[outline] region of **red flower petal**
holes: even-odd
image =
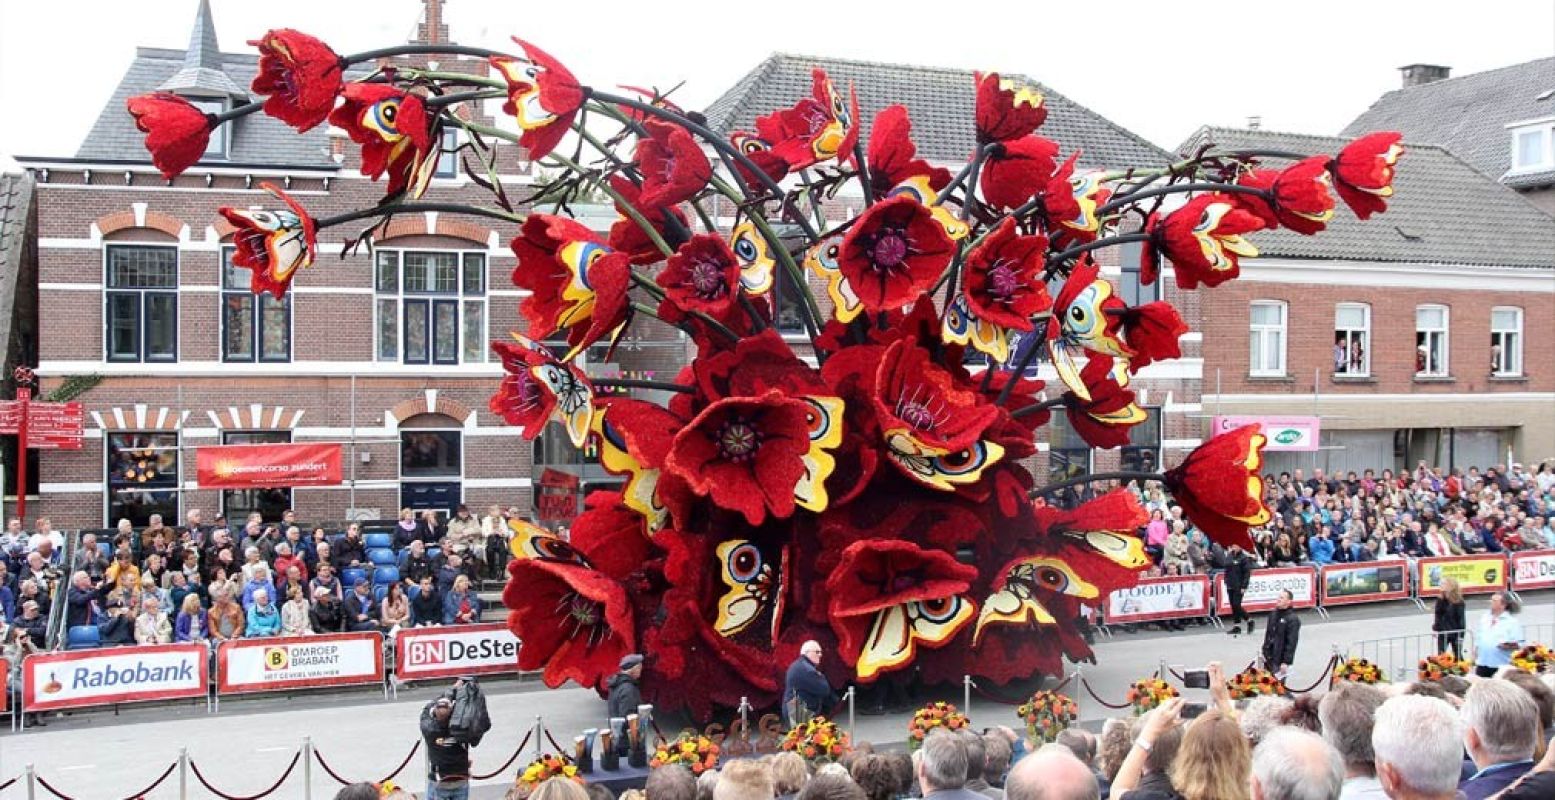
[[[866,309],[874,311],[902,308],[931,286],[950,263],[955,253],[955,245],[928,208],[910,196],[898,195],[869,207],[844,237],[838,265]]]
[[[431,173],[426,161],[435,157],[438,146],[433,140],[430,126],[435,114],[429,114],[421,97],[404,92],[388,84],[349,83],[341,91],[343,102],[331,112],[328,118],[331,124],[345,130],[351,139],[362,146],[361,174],[375,180],[388,173],[387,193],[392,195],[408,189],[418,197]]]
[[[974,76],[977,82],[975,121],[979,143],[1014,140],[1032,133],[1045,121],[1047,113],[1042,94],[1034,88],[1001,79],[998,73],[978,74]]]
[[[134,118],[138,129],[147,134],[144,144],[156,166],[166,179],[171,180],[199,161],[205,153],[213,125],[211,117],[178,95],[167,92],[156,92],[130,98],[126,103],[127,109]]]
[[[1372,214],[1385,211],[1387,198],[1391,197],[1396,164],[1404,149],[1400,143],[1402,135],[1396,132],[1375,132],[1362,137],[1348,144],[1329,165],[1339,195],[1360,220],[1368,219]]]
[[[1250,549],[1252,543],[1247,529],[1269,522],[1272,515],[1262,499],[1262,450],[1266,440],[1256,426],[1247,426],[1213,438],[1193,451],[1182,463],[1165,474],[1165,485],[1191,522],[1203,530],[1215,541],[1225,545],[1238,544]]]
[[[508,627],[524,642],[519,654],[519,669],[530,670],[544,668],[543,682],[554,689],[570,678],[583,686],[594,688],[616,671],[620,658],[635,649],[633,614],[624,586],[595,570],[570,563],[536,559],[516,559],[508,564],[509,580],[503,592],[503,603],[508,609]]]
[[[916,148],[911,139],[911,125],[906,107],[893,104],[882,110],[876,117],[872,126],[866,156],[869,167],[872,190],[877,197],[884,197],[890,190],[909,178],[928,175],[930,186],[937,191],[948,185],[952,177],[948,169],[931,167],[925,160],[915,158]]]
[[[789,517],[794,509],[793,489],[805,472],[803,457],[810,448],[807,404],[775,390],[756,397],[732,397],[712,403],[676,435],[666,466],[669,471],[685,480],[697,494],[707,497],[717,506],[742,513],[751,525],[760,525],[769,512],[776,517]]]
[[[1034,328],[1031,317],[1051,308],[1052,301],[1041,278],[1048,244],[1046,237],[1039,234],[1028,236],[1018,235],[1013,217],[1006,217],[968,254],[964,266],[963,291],[971,310],[978,318],[1008,329],[1029,331]]]
[[[1001,147],[987,158],[981,168],[980,185],[984,200],[997,208],[1016,208],[1046,188],[1057,168],[1055,159],[1059,151],[1057,143],[1039,136],[1031,135],[1002,143]]]
[[[343,66],[338,55],[321,40],[291,28],[267,31],[261,39],[249,42],[260,50],[258,72],[250,85],[253,93],[267,97],[264,107],[265,113],[284,122],[300,131],[307,131],[325,120],[333,108],[342,88]]]
[[[316,222],[299,203],[273,184],[264,181],[259,186],[286,204],[286,209],[257,211],[227,207],[218,208],[218,212],[237,228],[231,237],[236,248],[232,260],[233,265],[252,270],[251,289],[255,294],[268,292],[278,299],[284,297],[297,271],[312,265],[317,253]]]
[[[702,150],[689,132],[678,126],[656,120],[648,120],[643,124],[651,136],[640,141],[637,148],[638,166],[643,175],[641,203],[650,208],[675,205],[688,200],[707,185],[712,173],[711,166]]]
[[[1163,218],[1152,216],[1146,227],[1152,238],[1143,250],[1142,259],[1147,263],[1151,283],[1156,273],[1154,261],[1158,252],[1173,263],[1179,287],[1188,290],[1196,289],[1201,283],[1212,288],[1239,275],[1239,258],[1255,256],[1257,252],[1241,235],[1262,229],[1263,223],[1259,217],[1239,207],[1232,198],[1218,193],[1196,197]]]

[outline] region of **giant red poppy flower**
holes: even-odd
[[[343,65],[338,55],[326,44],[313,36],[291,29],[268,30],[261,39],[248,42],[260,50],[257,74],[250,85],[253,93],[267,97],[264,106],[265,113],[282,121],[300,131],[307,131],[324,121],[332,110],[342,89]]]
[[[584,373],[576,366],[559,361],[547,350],[525,339],[516,344],[498,340],[491,342],[492,348],[500,359],[505,373],[496,393],[489,399],[489,409],[512,425],[521,427],[524,438],[534,440],[552,419],[562,423],[575,447],[582,448],[587,440],[594,412],[592,387]]]
[[[904,338],[886,348],[878,364],[871,399],[876,421],[885,442],[888,456],[906,477],[945,492],[979,481],[984,470],[1001,459],[1004,447],[981,439],[1000,414],[1000,409],[985,400],[967,378],[960,379],[935,361],[926,350]]]
[[[1140,571],[1151,563],[1136,532],[1148,523],[1148,514],[1130,490],[1118,488],[1070,509],[1042,505],[1033,509],[1033,517],[1040,540],[1046,540],[1044,549],[1059,554],[1092,582],[1104,586],[1132,585]]]
[[[801,99],[795,106],[756,119],[757,134],[771,145],[773,152],[786,163],[790,171],[803,169],[821,161],[836,159],[840,162],[850,162],[853,158],[853,148],[858,138],[859,108],[856,93],[850,86],[849,97],[845,100],[824,70],[817,68],[812,71],[812,96]]]
[[[917,295],[931,287],[951,261],[955,253],[955,244],[928,208],[912,197],[900,195],[868,207],[845,236],[838,259],[840,269],[865,307],[875,312],[899,308],[912,302]]]
[[[421,197],[430,182],[440,150],[430,126],[435,116],[429,113],[421,97],[404,92],[388,84],[349,83],[342,90],[343,102],[329,114],[330,123],[346,131],[350,138],[362,146],[361,174],[375,180],[388,173],[387,194],[392,195],[407,190],[412,199]]]
[[[1268,196],[1238,193],[1232,196],[1239,206],[1255,214],[1271,229],[1281,226],[1305,235],[1312,235],[1323,230],[1333,215],[1334,207],[1327,157],[1313,156],[1281,170],[1253,170],[1238,180],[1239,185],[1264,190]]]
[[[519,144],[526,149],[530,160],[538,160],[549,154],[569,130],[579,108],[584,102],[584,92],[577,80],[562,64],[545,52],[526,41],[513,37],[523,52],[523,57],[493,56],[489,61],[507,82],[508,100],[503,107],[504,112],[514,116],[521,131]]]
[[[1141,281],[1147,284],[1155,282],[1162,256],[1171,262],[1175,270],[1178,287],[1187,290],[1196,289],[1201,284],[1212,288],[1239,275],[1239,258],[1256,256],[1258,251],[1242,235],[1261,229],[1264,223],[1255,215],[1238,207],[1234,199],[1222,194],[1208,194],[1196,197],[1164,217],[1153,213],[1147,221],[1145,231],[1150,237],[1141,250]]]
[[[1088,397],[1077,360],[1085,351],[1098,355],[1133,358],[1136,354],[1124,334],[1124,321],[1128,308],[1110,282],[1100,277],[1100,268],[1085,253],[1073,268],[1059,292],[1048,328],[1048,345],[1056,372],[1072,392],[1083,398]]]
[[[585,565],[542,559],[515,559],[508,565],[509,578],[501,599],[508,610],[507,625],[524,644],[519,653],[519,669],[531,671],[544,668],[543,681],[549,688],[557,688],[570,679],[585,687],[599,688],[603,680],[616,673],[620,659],[635,650],[636,639],[632,609],[624,585]]]
[[[699,311],[707,313],[715,318],[720,318],[732,311],[739,289],[740,267],[732,251],[721,236],[710,234],[692,236],[667,262],[655,281],[666,290],[666,300],[684,311]]]
[[[616,210],[622,216],[610,228],[608,242],[611,249],[629,254],[632,264],[647,265],[663,260],[667,257],[649,237],[639,224],[626,213],[623,202],[638,210],[657,234],[673,249],[681,243],[679,237],[689,230],[688,218],[679,208],[672,206],[657,208],[648,207],[641,202],[641,188],[621,175],[613,174],[609,179],[610,186],[622,200],[616,202]],[[672,217],[679,225],[671,224],[666,217]]]
[[[1079,153],[1074,153],[1056,172],[1044,192],[1044,206],[1055,244],[1061,247],[1093,241],[1101,235],[1102,223],[1097,213],[1098,207],[1105,204],[1111,197],[1111,190],[1100,179],[1100,172],[1075,173]]]
[[[803,457],[810,449],[808,404],[774,389],[757,397],[731,397],[707,405],[675,438],[666,465],[668,471],[685,480],[696,493],[709,498],[716,506],[741,513],[751,525],[758,525],[770,514],[779,518],[791,516],[795,507],[794,488],[805,473]]]
[[[600,339],[613,335],[627,321],[628,307],[627,291],[630,281],[630,261],[627,255],[610,250],[591,230],[574,220],[545,214],[531,214],[510,246],[519,260],[512,277],[514,284],[533,293],[520,304],[533,336],[543,339],[564,328],[574,349],[565,360]]]
[[[936,648],[946,646],[972,621],[976,606],[964,595],[977,578],[977,568],[959,562],[953,554],[939,549],[926,549],[903,539],[870,539],[851,543],[843,552],[838,566],[831,570],[826,585],[832,629],[838,634],[841,658],[854,666],[860,680],[872,681],[882,672],[910,666],[918,647]]]
[[[1366,220],[1373,214],[1386,211],[1387,199],[1393,195],[1393,182],[1397,161],[1404,151],[1401,141],[1402,135],[1396,132],[1375,132],[1359,138],[1343,148],[1328,166],[1334,178],[1334,185],[1340,196],[1359,219]]]
[[[639,141],[637,148],[638,167],[643,176],[640,202],[651,208],[676,205],[693,197],[707,185],[712,173],[708,159],[690,133],[680,126],[657,120],[648,120],[643,124],[650,136]]]
[[[171,180],[199,161],[206,151],[211,131],[215,128],[214,118],[199,109],[182,97],[169,92],[155,92],[130,98],[126,103],[127,110],[134,117],[137,128],[147,134],[144,144],[151,156],[153,163],[166,179]]]
[[[916,158],[916,148],[911,138],[911,125],[907,109],[901,105],[891,105],[882,110],[875,118],[866,150],[872,192],[877,197],[883,197],[905,180],[920,176],[927,177],[929,186],[936,191],[943,189],[953,179],[948,169],[932,167],[925,160]]]
[[[642,517],[624,502],[623,494],[617,492],[594,491],[587,496],[583,513],[576,517],[570,527],[569,543],[583,555],[588,565],[614,579],[625,580],[633,573],[643,569],[648,560],[649,539],[643,535]]]
[[[1121,315],[1124,337],[1133,353],[1129,362],[1130,368],[1136,371],[1156,361],[1181,358],[1179,338],[1190,330],[1173,305],[1164,301],[1156,301],[1140,306],[1130,307],[1123,311]]]
[[[773,150],[771,143],[760,137],[743,131],[736,131],[730,135],[730,143],[739,150],[762,175],[774,182],[782,179],[789,173],[789,164]],[[736,160],[735,166],[747,187],[761,186],[763,182],[760,177],[743,163]]]
[[[1071,428],[1090,446],[1100,448],[1115,448],[1127,445],[1130,440],[1129,430],[1147,418],[1145,412],[1135,404],[1135,393],[1127,387],[1129,380],[1128,373],[1122,363],[1105,356],[1092,356],[1078,375],[1089,395],[1085,398],[1073,391],[1066,392],[1063,397],[1066,414]]]
[[[1052,308],[1052,300],[1042,279],[1048,242],[1042,234],[1019,236],[1013,217],[1005,217],[967,256],[964,266],[963,291],[971,311],[977,318],[1007,329],[1029,331],[1033,329],[1031,317]]]
[[[1032,134],[1045,120],[1047,113],[1042,93],[1034,87],[1020,84],[1012,80],[1002,79],[998,73],[974,74],[977,86],[975,110],[976,131],[980,143],[1011,141]]]
[[[1271,519],[1271,512],[1263,502],[1262,451],[1267,440],[1256,425],[1249,425],[1214,437],[1193,451],[1176,467],[1165,473],[1164,484],[1192,524],[1205,531],[1211,539],[1225,546],[1238,544],[1248,549],[1253,545],[1247,529],[1265,524]]]
[[[990,205],[1000,208],[1016,208],[1046,188],[1056,171],[1055,159],[1059,151],[1058,144],[1035,134],[1004,142],[990,154],[981,167],[980,185],[983,197]]]
[[[263,182],[259,186],[284,203],[286,208],[270,210],[256,210],[221,207],[217,211],[237,228],[231,237],[235,247],[232,259],[233,265],[252,270],[251,291],[256,294],[268,291],[278,299],[284,297],[297,271],[312,265],[317,252],[316,223],[300,204],[271,183]]]

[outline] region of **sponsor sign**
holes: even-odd
[[[203,644],[169,644],[28,655],[23,661],[22,705],[27,712],[46,711],[112,704],[201,697],[205,695],[209,677],[209,649]]]
[[[224,489],[263,488],[318,485],[339,485],[342,479],[342,449],[340,444],[259,444],[201,447],[196,449],[197,482],[200,489],[220,488]]]
[[[1322,606],[1329,606],[1400,599],[1406,599],[1409,595],[1409,570],[1407,562],[1400,560],[1371,562],[1352,564],[1336,564],[1324,566],[1321,571],[1322,585]]]
[[[581,494],[579,476],[548,468],[541,473],[536,501],[536,516],[542,520],[561,521],[570,521],[578,515],[578,507]]]
[[[223,694],[264,692],[290,689],[377,683],[382,681],[384,672],[382,636],[375,632],[362,632],[288,637],[274,637],[234,640],[221,643],[217,652],[217,670],[218,692]]]
[[[1442,583],[1448,577],[1455,579],[1465,594],[1488,593],[1505,588],[1507,581],[1507,559],[1498,553],[1484,555],[1417,558],[1418,593],[1419,597],[1433,597],[1439,595]]]
[[[519,640],[503,623],[402,629],[395,636],[396,657],[395,674],[401,681],[454,677],[473,674],[518,673]]]
[[[1209,579],[1202,575],[1142,579],[1137,586],[1115,591],[1108,595],[1105,620],[1109,624],[1200,617],[1209,615]]]
[[[1259,416],[1225,415],[1212,417],[1212,435],[1219,435],[1249,425],[1257,425],[1268,440],[1264,450],[1269,451],[1315,451],[1319,448],[1320,418],[1313,416]]]
[[[1317,583],[1315,570],[1310,567],[1287,567],[1289,568],[1259,569],[1252,572],[1248,587],[1243,596],[1243,609],[1248,612],[1259,612],[1273,610],[1281,590],[1290,590],[1293,595],[1292,608],[1311,608],[1317,605]],[[1215,577],[1215,587],[1218,615],[1228,615],[1232,613],[1223,573]]]
[[[1512,588],[1517,591],[1555,587],[1555,551],[1530,551],[1516,553],[1511,556],[1511,574]]]

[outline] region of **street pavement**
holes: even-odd
[[[421,708],[441,686],[404,687],[392,701],[370,692],[313,694],[225,700],[219,713],[206,714],[204,704],[138,707],[51,717],[47,729],[0,734],[0,784],[31,766],[64,796],[86,800],[126,797],[150,783],[186,748],[191,761],[212,784],[228,795],[254,795],[277,781],[307,737],[336,773],[350,780],[378,780],[398,766],[419,737],[417,722]],[[1097,638],[1097,664],[1083,667],[1084,680],[1106,701],[1120,703],[1129,683],[1165,665],[1178,671],[1219,659],[1231,673],[1257,657],[1263,631],[1261,623],[1257,635],[1234,637],[1212,626],[1191,626],[1181,632],[1143,631]],[[595,693],[577,688],[550,690],[528,678],[484,681],[494,727],[473,755],[476,773],[493,771],[509,758],[539,718],[563,745],[584,728],[602,726],[604,705]],[[1405,602],[1337,609],[1327,621],[1313,611],[1304,611],[1298,662],[1288,683],[1300,687],[1319,681],[1331,653],[1361,640],[1429,633],[1431,614]],[[330,799],[339,785],[316,764],[305,767],[300,759],[294,772],[271,797]],[[855,738],[889,746],[903,744],[908,713],[855,717]],[[1546,638],[1555,626],[1555,592],[1525,594],[1524,624]],[[1020,728],[1012,707],[973,693],[969,710],[975,726],[1004,725]],[[525,754],[499,776],[478,783],[473,798],[499,798],[517,770],[539,751],[532,737]],[[181,796],[178,769],[146,798],[211,798],[191,770],[186,776],[188,792]],[[1063,690],[1080,704],[1081,719],[1091,723],[1120,714],[1097,703],[1077,684]],[[419,752],[397,778],[400,783],[419,792],[424,781]],[[918,700],[942,699],[963,705],[963,686],[949,686],[923,693]],[[0,792],[0,800],[27,797],[25,779]],[[1472,624],[1485,606],[1484,598],[1473,598],[1468,612]],[[670,734],[679,724],[665,716],[661,727]],[[1189,690],[1189,700],[1208,693]],[[52,797],[40,786],[36,797]]]

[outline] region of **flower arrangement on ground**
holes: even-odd
[[[586,783],[577,767],[571,759],[563,755],[545,753],[527,765],[519,774],[516,784],[531,789],[552,778],[565,778],[581,783]]]
[[[706,736],[696,734],[690,731],[685,731],[672,742],[661,742],[654,751],[648,765],[653,768],[671,764],[686,766],[695,776],[717,767],[721,751],[719,745]]]
[[[952,731],[959,730],[968,726],[970,722],[967,716],[959,711],[955,705],[942,701],[936,701],[919,708],[914,714],[908,725],[908,745],[912,750],[921,745],[927,735],[937,727]]]
[[[1135,715],[1143,715],[1167,700],[1179,696],[1179,692],[1175,687],[1158,677],[1150,677],[1137,680],[1130,685],[1125,697]]]
[[[644,700],[665,708],[778,704],[783,666],[812,638],[839,655],[823,666],[834,685],[912,669],[928,684],[972,676],[1001,685],[1093,656],[1075,621],[1115,590],[1132,586],[1151,562],[1134,534],[1148,516],[1122,488],[1065,511],[1042,501],[1085,483],[1159,480],[1196,527],[1220,544],[1251,546],[1248,530],[1270,520],[1259,477],[1265,436],[1249,426],[1211,438],[1168,471],[1102,473],[1041,485],[1021,461],[1036,454],[1039,432],[1058,413],[1089,446],[1117,449],[1148,416],[1130,385],[1137,370],[1181,356],[1182,318],[1168,300],[1133,304],[1100,270],[1125,245],[1140,244],[1140,282],[1154,285],[1170,265],[1178,290],[1217,286],[1236,278],[1259,230],[1320,234],[1341,200],[1361,219],[1385,209],[1401,150],[1398,133],[1368,134],[1332,154],[1231,151],[1208,146],[1168,164],[1109,163],[1041,135],[1048,110],[1040,89],[992,72],[967,81],[966,160],[947,169],[918,157],[909,110],[816,68],[809,91],[742,130],[716,131],[661,92],[588,84],[548,51],[517,37],[508,52],[432,42],[345,55],[295,29],[261,36],[253,102],[213,115],[167,92],[127,100],[155,164],[170,181],[200,160],[215,129],[261,112],[305,132],[327,121],[355,143],[362,173],[385,182],[385,196],[359,210],[321,219],[277,186],[272,209],[222,208],[253,290],[283,297],[298,276],[333,267],[317,257],[327,235],[357,249],[430,215],[475,217],[511,242],[523,331],[482,331],[504,371],[489,408],[532,440],[551,424],[625,482],[590,494],[567,543],[531,527],[515,535],[506,602],[510,627],[524,642],[518,662],[554,688],[569,680],[601,690],[625,653],[645,652]],[[661,323],[682,330],[697,352],[670,381],[597,374],[620,341]],[[452,161],[493,199],[484,207],[424,199],[442,161]],[[620,215],[604,232],[566,216],[576,199],[604,193]],[[536,183],[504,183],[520,160],[540,165]],[[430,63],[474,58],[486,69],[437,71]],[[1039,358],[1051,361],[1058,379],[1050,387],[1036,377]],[[500,126],[480,109],[504,101]]]
[[[1332,675],[1331,682],[1347,681],[1366,684],[1376,684],[1384,681],[1384,677],[1380,668],[1365,658],[1349,658],[1336,666]]]
[[[1521,647],[1511,655],[1511,662],[1513,666],[1536,674],[1550,669],[1555,666],[1555,655],[1546,645],[1534,643]]]
[[[1288,690],[1283,681],[1267,670],[1254,667],[1250,667],[1233,676],[1227,683],[1230,696],[1233,700],[1247,699],[1269,695],[1282,696],[1287,694]]]
[[[1464,676],[1473,668],[1472,660],[1458,658],[1453,653],[1444,651],[1440,653],[1426,657],[1419,662],[1417,669],[1418,679],[1424,681],[1438,681],[1447,676]]]
[[[1030,738],[1038,742],[1051,742],[1077,718],[1079,712],[1078,705],[1069,697],[1056,691],[1042,690],[1033,694],[1026,703],[1017,707],[1015,714],[1023,720]]]
[[[822,716],[816,716],[788,731],[779,744],[781,751],[798,753],[809,761],[836,761],[852,749],[849,735],[841,730],[836,723]]]

